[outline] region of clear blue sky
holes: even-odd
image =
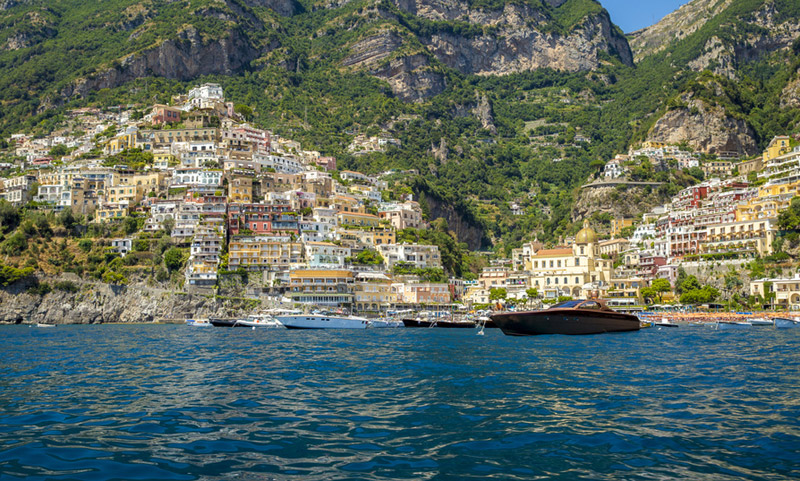
[[[628,33],[653,24],[657,22],[666,15],[677,9],[684,4],[688,3],[688,0],[599,0],[602,5],[609,11],[612,21],[620,27],[626,33]]]

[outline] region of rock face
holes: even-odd
[[[731,23],[725,23],[719,29],[725,35],[712,35],[705,43],[701,51],[693,58],[688,60],[688,66],[695,71],[710,70],[716,74],[735,79],[737,67],[746,63],[758,60],[781,50],[788,50],[800,36],[800,27],[795,20],[781,20],[780,6],[771,0],[765,0],[757,9],[749,13],[731,17]],[[666,49],[678,41],[693,34],[705,26],[710,19],[720,14],[733,5],[733,0],[694,0],[650,27],[630,34],[630,43],[637,60]]]
[[[405,43],[402,37],[395,30],[387,30],[361,40],[350,48],[351,54],[342,61],[343,66],[367,69],[371,74],[388,82],[394,94],[403,101],[412,102],[419,101],[440,94],[446,87],[444,75],[433,68],[427,55],[423,53],[405,55],[392,58],[397,50],[401,49]]]
[[[465,242],[470,250],[478,250],[488,243],[485,233],[482,228],[470,222],[450,204],[444,202],[433,196],[425,196],[425,200],[429,206],[431,219],[442,218],[446,220],[450,230],[454,233],[459,242]]]
[[[578,195],[571,214],[572,221],[576,222],[590,217],[596,212],[604,212],[616,217],[622,216],[627,217],[635,217],[668,200],[667,197],[659,195],[657,189],[637,186],[629,186],[621,184],[617,187],[605,187],[583,188]]]
[[[502,75],[546,67],[566,71],[592,70],[600,66],[600,52],[616,53],[624,64],[632,65],[632,55],[626,39],[617,33],[605,11],[589,15],[567,35],[556,33],[542,33],[549,20],[542,11],[525,4],[506,3],[502,10],[488,10],[470,7],[467,1],[439,0],[394,0],[398,7],[415,16],[438,22],[460,22],[483,28],[485,33],[479,35],[460,34],[455,31],[442,31],[420,37],[420,41],[444,64],[467,74],[490,75]]]
[[[159,76],[181,80],[188,80],[202,75],[219,74],[231,74],[240,70],[259,55],[259,51],[252,46],[247,36],[237,29],[230,31],[219,40],[204,42],[198,32],[191,26],[179,33],[177,39],[165,41],[158,46],[124,58],[118,68],[112,68],[90,77],[79,80],[62,91],[63,97],[85,96],[89,91],[106,88],[114,88],[134,79],[147,76]]]
[[[56,290],[42,297],[24,292],[28,285],[22,282],[0,291],[0,323],[41,322],[64,324],[108,323],[115,322],[149,322],[165,320],[176,320],[197,317],[232,316],[242,314],[242,310],[231,307],[204,296],[180,294],[144,286],[120,287],[100,283],[92,284],[85,284],[72,280],[82,288],[78,293],[68,293]]]
[[[743,120],[732,117],[720,106],[712,106],[702,99],[694,99],[690,94],[686,94],[681,98],[687,106],[670,110],[656,122],[648,135],[648,140],[673,144],[686,142],[695,149],[708,154],[735,153],[741,156],[747,156],[757,154],[758,150],[753,129]]]
[[[789,82],[783,90],[781,95],[780,106],[782,109],[787,108],[800,108],[800,69],[795,75],[794,79]]]
[[[666,16],[656,24],[629,34],[630,47],[633,52],[635,60],[638,61],[647,56],[660,52],[672,44],[692,34],[702,27],[719,12],[729,7],[733,0],[693,0]]]

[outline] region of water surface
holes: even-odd
[[[258,330],[148,325],[86,325],[41,329],[16,326],[0,327],[0,480],[101,480],[124,479],[158,480],[273,479],[279,480],[472,479],[680,479],[707,480],[800,478],[800,332],[767,328],[721,332],[697,326],[583,337],[550,336],[514,338],[493,329],[478,337],[473,330],[405,329],[353,331]]]

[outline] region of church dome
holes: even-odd
[[[582,244],[595,243],[597,239],[597,234],[592,228],[588,226],[588,222],[584,222],[584,226],[577,234],[575,240],[576,244]]]

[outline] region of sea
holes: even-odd
[[[764,328],[722,332],[706,327],[652,328],[637,332],[588,336],[505,337],[499,330],[445,329],[390,329],[304,331],[143,325],[82,325],[41,328],[22,326],[0,326],[0,480],[466,480],[554,480],[769,480],[800,479],[800,330]]]

